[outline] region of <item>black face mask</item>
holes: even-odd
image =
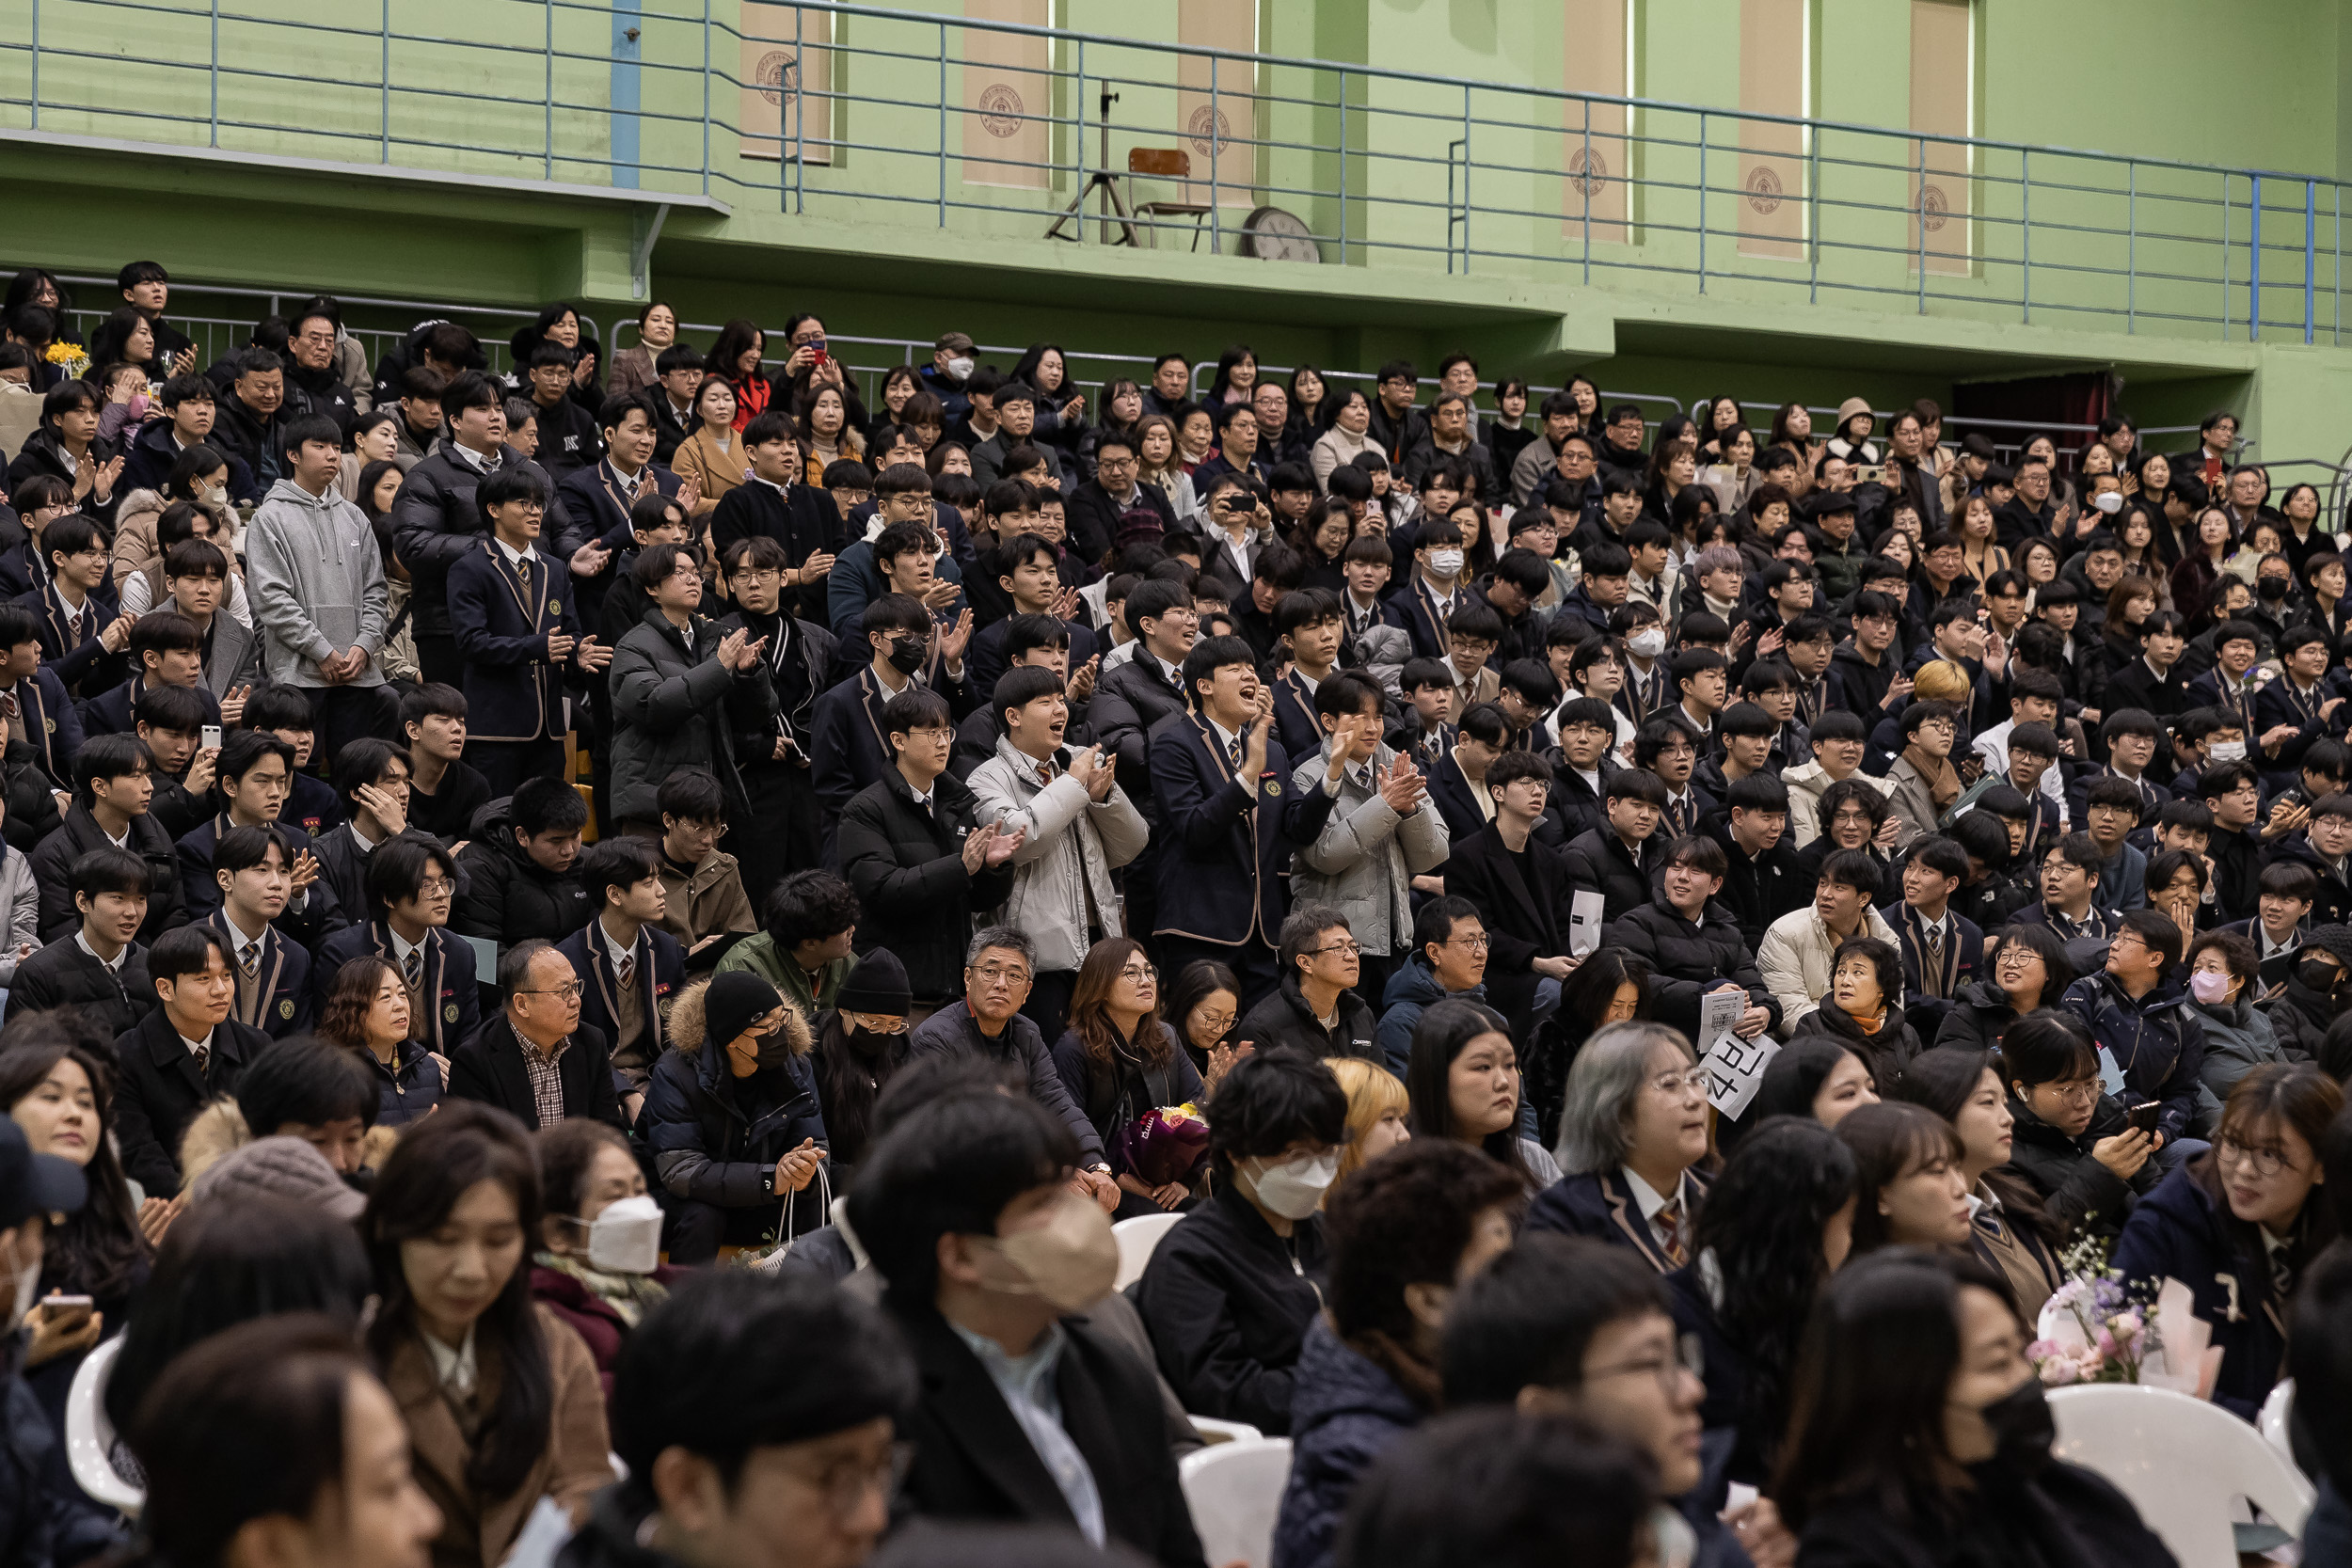
[[[771,1069],[787,1066],[791,1060],[795,1053],[781,1024],[776,1030],[754,1037],[755,1043],[755,1060],[761,1069]]]
[[[928,641],[909,637],[893,640],[887,661],[902,674],[912,676],[923,668],[929,657]]]
[[[864,1060],[878,1060],[887,1053],[893,1041],[900,1037],[855,1026],[850,1026],[845,1029],[844,1037],[853,1053]]]
[[[2290,586],[2288,579],[2273,576],[2267,576],[2258,578],[2257,591],[2263,599],[2275,603],[2282,600],[2287,596]]]
[[[2296,978],[2308,989],[2323,996],[2330,995],[2342,982],[2344,973],[2338,965],[2323,960],[2306,960],[2298,964],[2296,973]]]
[[[2031,1375],[2010,1393],[1982,1409],[1981,1414],[1996,1443],[1995,1459],[2022,1472],[2030,1472],[2049,1464],[2056,1428],[2040,1378]]]

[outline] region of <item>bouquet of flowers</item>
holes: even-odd
[[[2040,1325],[2042,1337],[2026,1347],[2027,1356],[2044,1386],[2059,1386],[2079,1383],[2138,1383],[2153,1358],[2160,1364],[2161,1344],[2153,1294],[2145,1286],[2134,1287],[2108,1266],[2106,1243],[2088,1236],[2059,1256],[2068,1277],[2043,1307]]]
[[[60,341],[50,343],[43,354],[44,362],[61,367],[67,379],[81,379],[89,368],[88,353],[81,344]]]
[[[1173,1183],[1189,1183],[1207,1153],[1208,1126],[1192,1103],[1151,1109],[1120,1131],[1117,1153],[1123,1168],[1145,1184],[1156,1187]]]

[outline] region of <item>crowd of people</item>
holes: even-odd
[[[2276,494],[2218,412],[2187,452],[2148,451],[2122,414],[2074,448],[1945,437],[1936,405],[1750,417],[1731,397],[1655,425],[1580,375],[1544,394],[1458,354],[1372,378],[1263,373],[1247,346],[1082,390],[1056,344],[987,367],[961,331],[870,385],[832,356],[820,316],[728,323],[706,352],[657,301],[610,358],[575,306],[553,304],[502,345],[428,320],[370,367],[330,296],[307,301],[210,366],[170,320],[167,269],[135,261],[100,314],[37,269],[8,286],[0,355],[0,575],[1,1244],[14,1276],[0,1528],[10,1563],[495,1565],[551,1527],[574,1568],[1204,1560],[1177,1460],[1235,1422],[1293,1443],[1274,1564],[2163,1564],[2170,1555],[2106,1481],[2052,1460],[2034,1324],[2087,1240],[2135,1287],[2183,1281],[2223,1355],[2212,1399],[2249,1420],[2286,1375],[2321,1495],[2304,1561],[2351,1560],[2352,1266],[2330,1196],[2352,1181],[2352,630],[2343,539],[2308,484]],[[63,1448],[68,1412],[98,1408],[117,1435],[100,1498]],[[1124,1291],[1115,1221],[1177,1216]]]

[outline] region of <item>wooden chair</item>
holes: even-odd
[[[1134,180],[1139,177],[1183,181],[1189,186],[1191,179],[1189,154],[1182,149],[1151,149],[1138,147],[1130,149],[1127,170],[1130,179],[1131,205],[1136,215],[1156,220],[1164,216],[1193,216],[1196,224],[1191,249],[1197,251],[1206,217],[1214,211],[1212,203],[1188,200],[1136,202],[1132,200]],[[1156,249],[1157,222],[1152,223],[1152,230]]]

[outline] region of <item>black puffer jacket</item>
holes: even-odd
[[[1701,998],[1727,979],[1748,990],[1750,1005],[1769,1008],[1778,1025],[1780,1009],[1763,981],[1730,910],[1719,901],[1710,901],[1698,927],[1681,917],[1661,895],[1635,908],[1606,928],[1605,942],[1643,959],[1652,969],[1652,1017],[1693,1036],[1699,1024]]]
[[[582,927],[596,913],[574,868],[558,875],[540,866],[515,838],[510,798],[500,798],[474,813],[466,847],[457,858],[464,876],[462,890],[453,905],[451,927],[459,935],[486,939],[504,947],[536,938],[557,942]]]
[[[83,854],[113,846],[87,809],[77,801],[65,815],[58,827],[35,847],[28,859],[40,889],[40,929],[44,942],[71,937],[80,928],[80,918],[68,880],[72,866]],[[127,836],[130,849],[147,863],[151,876],[147,914],[138,933],[139,943],[150,946],[164,932],[187,923],[177,849],[151,812],[130,819]]]
[[[1915,1031],[1897,1013],[1890,1013],[1890,1021],[1875,1035],[1869,1034],[1832,998],[1825,996],[1814,1011],[1802,1018],[1792,1031],[1790,1043],[1808,1037],[1828,1037],[1855,1047],[1872,1065],[1873,1075],[1879,1085],[1886,1085],[1924,1050]]]
[[[1569,876],[1577,888],[1602,892],[1605,900],[1604,920],[1616,921],[1650,902],[1651,894],[1649,872],[1652,856],[1645,852],[1638,863],[1614,831],[1606,827],[1577,835],[1565,847]],[[1722,916],[1727,924],[1734,920],[1727,907]],[[1656,839],[1644,844],[1645,851]],[[1731,934],[1738,936],[1736,924]]]
[[[850,800],[842,815],[835,842],[841,870],[866,912],[855,942],[861,955],[887,940],[906,969],[912,998],[934,1006],[959,999],[972,911],[996,909],[1009,896],[1015,874],[1011,862],[973,875],[961,859],[964,838],[977,828],[972,791],[946,773],[932,782],[932,811],[918,808],[903,774],[895,767]]]
[[[2074,1138],[2043,1120],[2012,1095],[2008,1104],[2015,1123],[2010,1168],[2025,1178],[2042,1197],[2045,1212],[2064,1229],[2070,1243],[2087,1230],[2109,1238],[2116,1236],[2138,1196],[2153,1189],[2162,1173],[2153,1154],[2127,1182],[2093,1158],[2090,1151],[2098,1142],[2126,1130],[2126,1113],[2113,1098],[2103,1094],[2084,1132]]]
[[[1353,990],[1343,990],[1338,997],[1335,1027],[1327,1034],[1312,1012],[1295,974],[1284,976],[1277,991],[1264,998],[1242,1019],[1232,1037],[1263,1049],[1285,1045],[1317,1057],[1350,1056],[1379,1060],[1375,1042],[1376,1022],[1370,1006]]]
[[[1997,983],[1986,979],[1962,985],[1932,1042],[1933,1048],[1995,1049],[2020,1016]]]

